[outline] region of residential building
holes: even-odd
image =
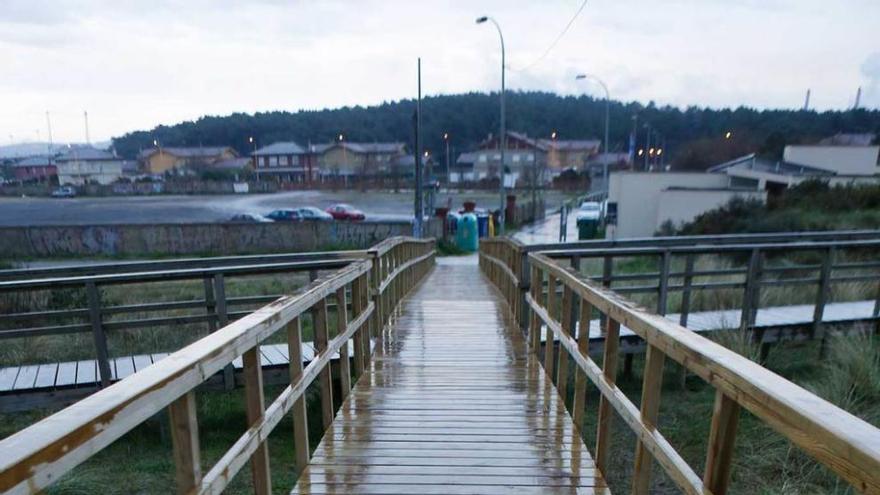
[[[539,139],[532,138],[523,133],[508,130],[505,153],[505,187],[512,187],[518,183],[524,185],[531,183],[531,176],[537,176],[540,183],[547,183],[567,169],[582,170],[589,159],[597,154],[601,143],[597,140],[573,140]],[[467,159],[473,159],[473,173],[476,180],[498,177],[501,158],[499,138],[495,135],[490,134]]]
[[[362,143],[339,141],[319,148],[317,161],[319,165],[320,174],[325,177],[339,176],[350,177],[356,176],[365,177],[392,174],[395,160],[406,154],[406,148],[404,143],[395,142],[387,143]]]
[[[540,184],[550,181],[547,172],[547,147],[537,140],[529,137],[523,133],[508,131],[507,134],[504,163],[504,179],[505,187],[514,187],[517,182],[531,182],[531,177],[538,176]],[[501,162],[500,141],[497,135],[491,133],[478,146],[477,150],[473,151],[473,175],[475,180],[498,179]]]
[[[537,141],[547,149],[547,162],[548,168],[552,176],[556,176],[564,170],[571,169],[578,171],[582,171],[589,161],[597,157],[601,146],[601,141],[593,139],[589,140],[571,140],[549,139],[541,139]]]
[[[220,161],[238,157],[237,153],[233,148],[226,146],[200,147],[164,147],[160,146],[144,150],[139,154],[138,159],[145,173],[154,174],[163,174],[167,172],[183,173],[190,172],[206,167]]]
[[[48,156],[37,156],[23,159],[12,164],[15,180],[26,182],[52,182],[56,180],[57,176],[57,167],[53,159]]]
[[[276,142],[258,149],[252,153],[254,170],[258,180],[272,179],[284,182],[310,182],[314,177],[314,168],[315,164],[313,159],[314,153],[294,142]]]
[[[609,178],[606,238],[616,239],[653,236],[665,223],[670,222],[676,227],[694,219],[697,215],[725,204],[735,197],[765,201],[768,192],[754,188],[739,188],[730,186],[729,177],[721,173],[681,172],[613,172]]]
[[[57,163],[58,182],[63,185],[111,184],[123,176],[123,160],[110,151],[102,150],[91,147],[74,147],[68,149],[56,159]]]
[[[474,152],[466,152],[460,154],[450,168],[447,180],[450,183],[470,182],[476,180],[475,171],[475,164],[478,159],[478,154]]]

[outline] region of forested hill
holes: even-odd
[[[780,156],[784,144],[809,143],[839,132],[880,132],[880,110],[862,110],[821,112],[785,110],[721,109],[661,107],[614,101],[611,106],[611,149],[625,151],[634,116],[638,114],[639,144],[645,142],[645,122],[665,138],[666,150],[676,168],[699,169],[739,155],[757,150],[771,157]],[[126,157],[134,157],[140,150],[151,146],[154,138],[164,146],[231,145],[243,154],[251,152],[248,136],[254,136],[259,146],[282,140],[292,140],[302,144],[328,142],[341,133],[351,142],[402,141],[412,146],[414,99],[367,107],[349,107],[316,111],[274,112],[204,117],[196,121],[130,133],[113,140],[117,152]],[[604,131],[604,100],[584,96],[574,97],[542,92],[509,92],[507,98],[508,129],[525,132],[532,136],[548,137],[555,129],[561,139],[601,138]],[[428,97],[422,100],[423,145],[438,156],[444,154],[443,133],[449,132],[455,153],[469,149],[498,128],[498,94],[469,93]],[[726,131],[732,131],[732,140],[722,139]]]

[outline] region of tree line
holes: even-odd
[[[662,144],[674,168],[699,170],[740,155],[756,151],[771,159],[779,159],[785,144],[811,143],[839,132],[872,132],[880,135],[880,111],[864,109],[840,111],[764,110],[742,107],[734,109],[686,108],[629,102],[612,101],[610,107],[610,151],[627,151],[629,136],[635,125],[640,147],[644,146],[649,125],[654,143]],[[412,149],[415,100],[408,99],[367,107],[359,106],[320,110],[277,111],[252,114],[236,113],[225,116],[208,116],[170,126],[159,126],[151,130],[135,131],[113,139],[113,146],[121,156],[132,158],[156,140],[163,146],[231,146],[244,156],[254,149],[248,138],[253,137],[257,146],[292,140],[304,145],[330,142],[342,134],[346,140],[357,142],[403,141]],[[605,100],[589,96],[561,96],[553,93],[516,91],[507,93],[507,128],[547,139],[556,130],[559,139],[601,138],[604,134]],[[445,150],[444,133],[448,133],[453,156],[473,148],[491,132],[497,132],[499,124],[498,93],[468,93],[425,97],[422,101],[422,144],[443,164]],[[732,138],[724,139],[729,130]]]

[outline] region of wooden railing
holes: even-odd
[[[151,366],[1,441],[0,451],[0,493],[37,493],[166,407],[169,411],[178,493],[220,493],[238,471],[250,461],[255,494],[271,493],[271,479],[266,438],[286,414],[292,414],[296,473],[302,472],[310,457],[304,390],[317,379],[324,429],[332,422],[337,404],[350,392],[352,382],[368,370],[371,336],[377,336],[401,298],[424,276],[434,261],[434,241],[394,237],[369,250],[370,255],[310,284],[295,295],[285,296],[165,358]],[[201,471],[195,388],[242,355],[248,429],[206,474]],[[259,344],[283,328],[287,334],[290,361],[290,383],[267,408],[264,403]],[[311,313],[316,356],[304,369],[301,353],[301,318]],[[329,360],[338,352],[340,356],[340,387],[343,398],[334,401]],[[336,302],[336,328],[329,328],[328,301]],[[354,340],[352,366],[348,357],[349,340]]]
[[[880,493],[880,430],[757,364],[677,324],[633,304],[616,293],[539,253],[528,253],[528,284],[523,284],[524,273],[514,269],[523,266],[523,247],[507,239],[481,243],[480,264],[489,279],[505,294],[513,309],[519,304],[528,306],[528,339],[534,353],[541,351],[541,330],[545,332],[543,364],[563,398],[567,400],[568,368],[571,362],[576,368],[573,399],[569,409],[578,428],[583,426],[587,378],[600,392],[597,416],[597,438],[594,455],[598,468],[604,473],[608,468],[613,412],[617,413],[637,436],[632,485],[634,494],[649,493],[652,460],[657,462],[685,493],[720,495],[727,492],[740,409],[748,411],[863,493]],[[668,357],[717,389],[703,477],[698,475],[657,429],[664,361]],[[640,407],[635,406],[617,386],[619,331],[623,324],[646,341],[647,349]],[[601,368],[590,356],[588,328],[595,310],[603,318],[605,339]],[[513,286],[528,290],[518,304]],[[559,344],[558,358],[553,341]]]

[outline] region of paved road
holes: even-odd
[[[253,213],[264,214],[274,209],[286,207],[315,206],[323,208],[338,202],[350,203],[366,212],[369,220],[410,219],[413,206],[412,192],[399,193],[344,191],[294,191],[274,194],[178,196],[163,195],[155,196],[83,197],[68,199],[36,198],[0,198],[0,226],[135,223],[184,223],[220,221],[239,213]],[[440,194],[436,202],[437,206],[446,204],[448,198],[452,197],[452,203],[456,208],[466,200],[475,200],[482,207],[497,208],[497,196],[490,192]],[[551,193],[547,205],[560,202],[558,195]]]

